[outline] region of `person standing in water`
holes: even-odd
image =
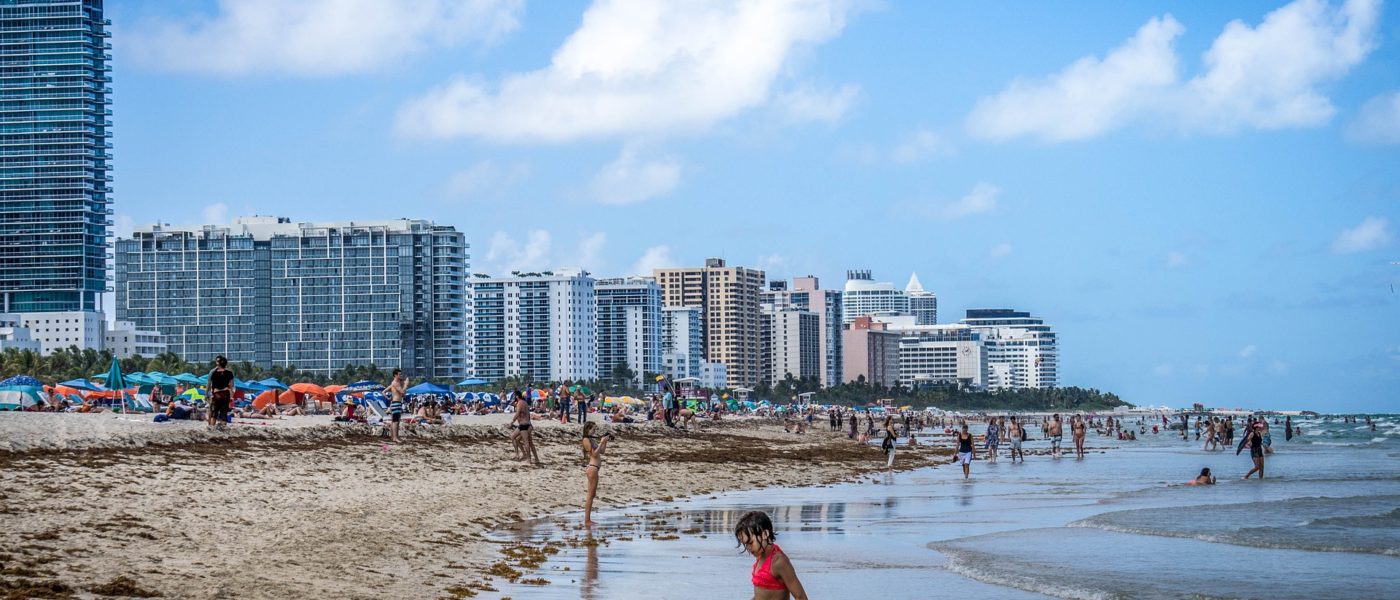
[[[584,505],[584,527],[590,527],[594,524],[591,519],[591,510],[596,493],[603,454],[608,443],[614,436],[610,433],[599,436],[592,435],[598,425],[594,422],[586,422],[583,427],[581,444],[584,457],[587,462],[584,468],[586,476],[586,493]]]
[[[957,459],[961,464],[965,480],[970,477],[970,462],[975,459],[975,446],[973,436],[969,433],[968,426],[964,421],[961,428],[961,431],[956,438],[958,444],[957,451]]]
[[[1014,464],[1019,454],[1022,463],[1024,463],[1024,454],[1022,448],[1022,443],[1026,436],[1024,426],[1018,422],[1016,416],[1012,416],[1007,429],[1007,435],[1010,442],[1010,456]]]
[[[1048,432],[1050,439],[1053,458],[1060,459],[1061,451],[1061,445],[1063,433],[1063,429],[1060,415],[1056,412],[1050,422],[1048,428]]]
[[[756,559],[751,569],[751,582],[754,587],[752,600],[807,600],[807,595],[788,557],[775,542],[776,537],[771,520],[765,512],[752,511],[743,515],[736,524],[735,535],[739,545]]]
[[[988,419],[988,424],[985,436],[985,442],[990,463],[996,463],[999,443],[1001,435],[1001,426],[997,418],[993,417]]]
[[[1072,430],[1072,437],[1075,448],[1076,457],[1079,461],[1085,458],[1084,445],[1087,429],[1086,425],[1081,416],[1076,414],[1072,418],[1071,428]]]
[[[896,451],[897,435],[894,428],[892,415],[887,415],[884,425],[884,430],[885,434],[882,443],[882,448],[887,456],[887,471],[892,471],[893,463]]]
[[[385,391],[390,397],[389,405],[391,441],[399,444],[399,429],[403,411],[403,402],[406,391],[406,383],[400,369],[393,369],[393,378]]]
[[[1293,430],[1293,426],[1291,420],[1291,415],[1286,417],[1285,422],[1285,441],[1291,441],[1294,434]]]
[[[1258,472],[1260,481],[1264,479],[1264,460],[1262,424],[1256,423],[1253,427],[1249,427],[1236,452],[1237,456],[1241,453],[1245,446],[1249,447],[1253,468],[1242,478],[1248,480],[1253,473]]]

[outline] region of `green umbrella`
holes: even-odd
[[[105,377],[105,383],[107,388],[113,390],[125,389],[127,387],[119,365],[118,359],[114,357],[108,372]]]

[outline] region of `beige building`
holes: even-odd
[[[697,307],[701,308],[703,351],[707,361],[726,365],[729,386],[755,387],[759,383],[761,367],[760,337],[762,333],[759,297],[765,278],[764,271],[726,265],[724,259],[713,258],[705,260],[705,267],[656,269],[654,275],[662,290],[664,307]]]
[[[901,333],[889,330],[887,324],[874,321],[870,316],[860,316],[853,319],[843,332],[843,375],[847,382],[853,382],[863,376],[868,383],[892,387],[899,383],[900,369],[900,347]]]

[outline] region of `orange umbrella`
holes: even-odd
[[[281,392],[281,393],[278,397],[278,404],[296,404],[299,400],[300,393],[289,390]]]
[[[253,407],[259,410],[261,410],[270,404],[276,402],[278,392],[275,390],[265,390],[256,397],[253,401]]]
[[[328,392],[328,390],[316,384],[307,382],[303,382],[299,383],[295,383],[290,386],[290,390],[311,396],[325,396]]]
[[[323,388],[326,393],[333,395],[337,393],[345,387],[344,385],[330,385]]]

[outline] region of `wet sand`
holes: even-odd
[[[7,525],[0,533],[0,596],[35,597],[150,596],[190,598],[274,598],[469,597],[538,559],[549,549],[512,548],[485,536],[490,529],[525,520],[548,518],[578,523],[584,482],[577,442],[578,425],[541,424],[536,434],[542,466],[511,462],[507,428],[497,425],[456,425],[411,431],[402,445],[388,445],[378,427],[317,425],[288,429],[245,427],[228,433],[184,432],[174,444],[124,438],[105,448],[98,437],[86,436],[83,447],[0,452],[0,513]],[[875,446],[861,446],[823,428],[803,436],[788,434],[775,421],[733,420],[680,434],[655,424],[605,426],[622,437],[608,448],[596,509],[705,496],[723,491],[822,484],[845,480],[883,468],[883,454]],[[948,461],[947,450],[900,448],[897,465],[902,471]]]

